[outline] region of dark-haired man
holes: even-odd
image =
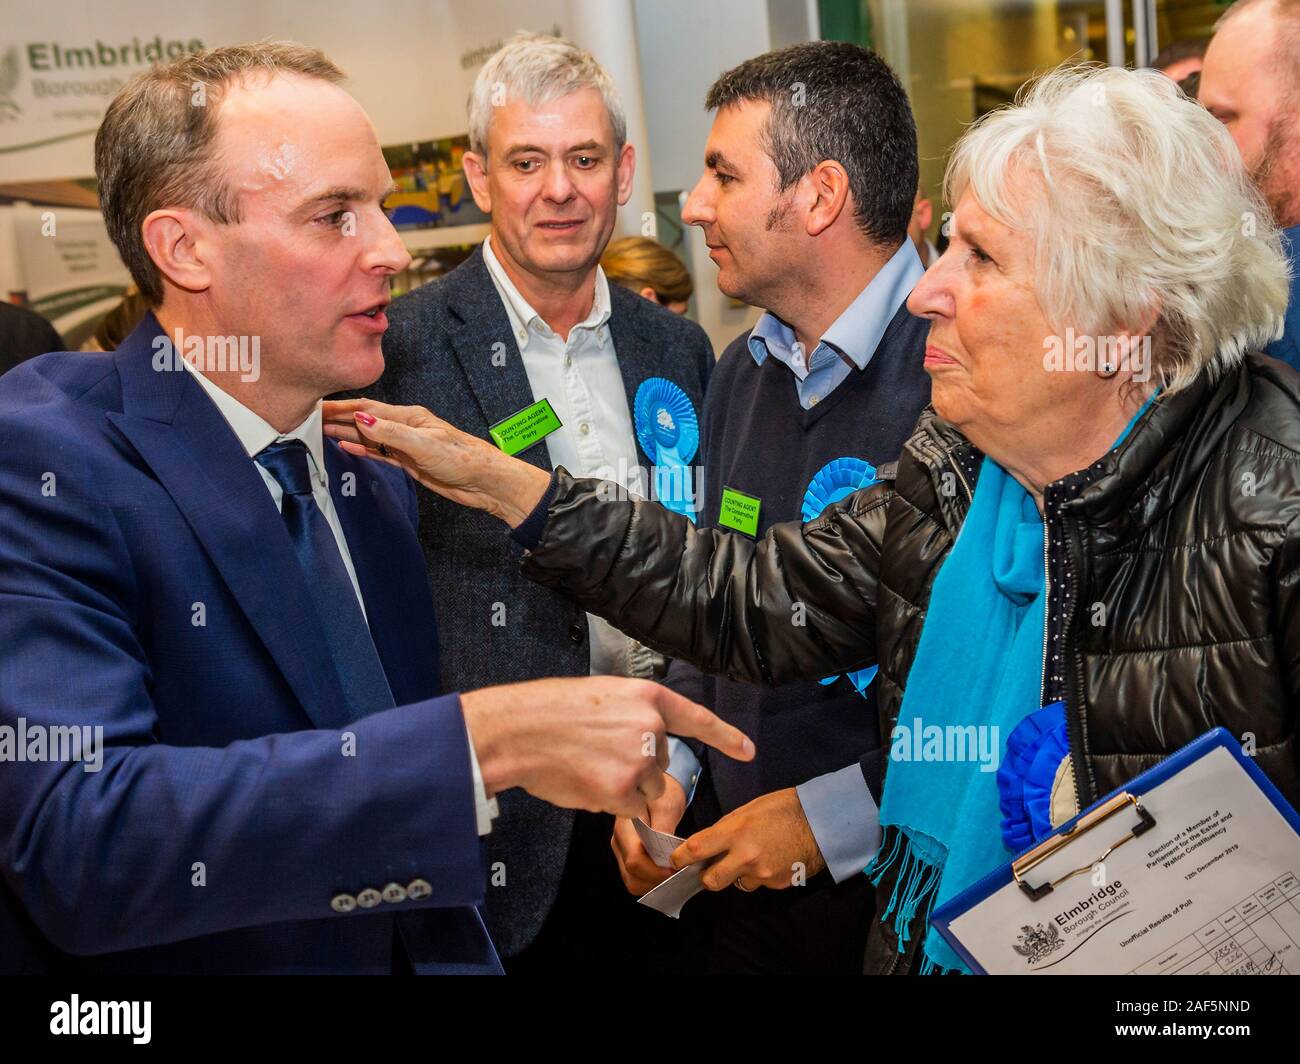
[[[768,310],[750,333],[738,337],[722,356],[705,402],[703,523],[762,535],[770,524],[812,516],[825,504],[889,472],[930,393],[922,362],[927,325],[907,312],[905,299],[924,270],[908,233],[918,181],[916,134],[906,93],[886,63],[867,49],[839,42],[812,42],[761,55],[724,74],[710,89],[705,106],[717,111],[705,152],[706,170],[684,207],[683,220],[702,227],[724,293]],[[879,733],[869,676],[859,674],[767,690],[732,682],[675,662],[667,681],[753,733],[761,754],[750,766],[733,766],[679,744],[673,752],[672,783],[651,807],[655,827],[670,831],[681,817],[693,782],[691,843],[701,857],[718,857],[704,881],[718,896],[689,903],[712,927],[709,966],[716,971],[780,972],[859,971],[872,904],[871,884],[860,873],[878,845]],[[667,874],[650,861],[628,820],[619,820],[614,839],[628,889],[642,894]]]

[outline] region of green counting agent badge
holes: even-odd
[[[724,487],[720,507],[719,522],[722,526],[733,529],[752,537],[756,537],[761,500],[757,498],[728,487]]]
[[[542,440],[561,427],[561,422],[548,400],[544,398],[489,427],[489,432],[494,443],[509,456],[513,456]]]

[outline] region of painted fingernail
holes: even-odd
[[[354,415],[356,420],[367,426],[372,426],[377,422],[374,416],[362,411],[357,411]]]

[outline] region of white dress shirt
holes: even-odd
[[[489,237],[483,244],[484,262],[507,312],[534,399],[548,398],[562,425],[545,439],[552,467],[563,465],[572,475],[613,481],[631,494],[643,498],[648,494],[638,459],[637,445],[624,384],[608,322],[612,311],[608,283],[602,269],[597,265],[592,309],[587,318],[562,339],[536,312],[514,285],[493,252]],[[652,678],[662,661],[658,654],[622,633],[603,619],[587,614],[590,643],[590,673]]]
[[[293,440],[301,441],[307,448],[312,479],[313,498],[334,535],[338,548],[364,617],[368,619],[362,594],[348,547],[329,489],[328,474],[325,466],[321,407],[317,405],[307,419],[289,433],[280,433],[260,416],[216,385],[186,359],[181,359],[225,419],[251,459],[272,443]],[[468,741],[475,798],[478,832],[481,836],[490,832],[492,819],[499,813],[496,798],[488,799],[472,741]],[[283,490],[272,474],[259,463],[254,462],[278,510],[282,510]]]

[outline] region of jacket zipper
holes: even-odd
[[[1067,653],[1073,648],[1074,682],[1073,698],[1066,699],[1067,734],[1074,773],[1074,785],[1077,811],[1082,811],[1095,799],[1095,784],[1084,756],[1083,743],[1083,725],[1085,705],[1084,672],[1084,658],[1076,638],[1072,642],[1071,633],[1077,626],[1072,623],[1083,606],[1083,573],[1080,561],[1073,550],[1074,538],[1062,515],[1062,530],[1076,584],[1075,617],[1063,619],[1064,628],[1061,634],[1063,652]]]
[[[928,430],[931,444],[937,452],[941,462],[937,463],[933,452],[923,455],[918,455],[932,473],[938,472],[940,463],[945,461],[960,481],[966,492],[968,503],[973,502],[973,493],[967,480],[962,472],[960,464],[953,456],[953,450],[946,446],[942,437],[931,425]]]
[[[1046,687],[1048,663],[1050,613],[1050,588],[1049,553],[1050,531],[1045,513],[1042,520],[1043,526],[1044,593],[1043,652],[1040,679],[1040,693],[1039,706],[1045,705]],[[1046,500],[1043,507],[1046,508]]]
[[[948,453],[950,464],[966,491],[968,501],[968,505],[973,503],[973,493],[961,470],[960,463],[952,458],[951,453]]]

